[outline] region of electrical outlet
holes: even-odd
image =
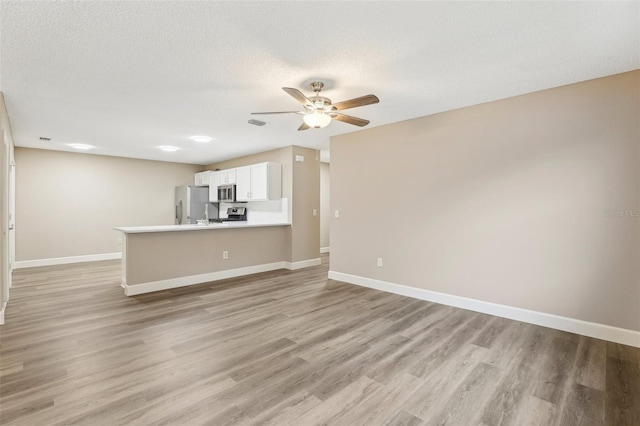
[[[382,268],[383,266],[383,259],[381,258],[377,258],[377,267],[378,267]]]
[[[335,210],[334,216],[336,217],[334,218],[338,218],[340,217],[340,213],[339,210]]]
[[[223,251],[223,259],[228,259],[229,256],[229,252],[227,251]]]
[[[317,216],[317,209],[313,209],[313,212],[312,213],[314,217]]]

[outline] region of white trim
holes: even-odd
[[[276,262],[272,263],[233,269],[213,272],[202,274],[163,280],[130,285],[123,282],[121,285],[124,289],[125,295],[130,296],[163,290],[204,283],[225,279],[285,268],[284,262]]]
[[[280,269],[288,269],[293,270],[300,269],[311,266],[316,266],[321,264],[321,258],[295,262],[288,262],[284,261],[220,271],[190,276],[182,277],[130,285],[123,280],[121,287],[124,289],[125,295],[130,296],[198,284],[264,272]]]
[[[16,261],[14,264],[14,269],[20,269],[34,267],[57,265],[75,263],[119,259],[123,256],[121,252],[117,252],[115,253],[110,253],[87,255],[55,258],[20,261]]]
[[[569,332],[636,347],[640,347],[640,332],[591,322],[508,306],[464,297],[447,294],[369,278],[329,270],[328,278],[379,290],[428,301],[483,313]]]
[[[0,311],[0,325],[4,325],[5,321],[5,311],[7,306],[7,302],[5,301],[1,310]]]
[[[330,251],[330,247],[321,247],[320,250],[321,255],[323,253],[329,253]]]
[[[291,270],[295,270],[313,266],[317,266],[321,264],[321,258],[316,258],[314,259],[310,259],[302,261],[294,262],[283,262],[284,264],[284,268]]]

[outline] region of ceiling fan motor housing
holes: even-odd
[[[312,103],[312,105],[311,109],[316,110],[327,110],[325,111],[331,110],[330,105],[331,107],[331,101],[329,98],[318,96],[314,96],[309,98],[309,99]]]
[[[304,111],[289,111],[275,112],[253,113],[251,114],[299,114],[303,116],[303,123],[297,130],[306,130],[310,128],[320,128],[325,127],[334,119],[346,123],[358,126],[363,127],[369,124],[368,120],[363,119],[343,114],[342,110],[378,103],[379,99],[374,95],[367,95],[345,101],[339,102],[334,105],[330,99],[319,94],[324,86],[323,82],[314,82],[310,85],[316,95],[308,97],[297,89],[283,86],[283,90],[304,106]]]

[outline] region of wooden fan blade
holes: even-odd
[[[304,121],[299,128],[296,130],[301,131],[306,130],[310,128],[310,126],[308,126]]]
[[[301,92],[297,89],[293,88],[283,87],[282,89],[296,100],[303,105],[306,105],[311,106],[313,103]]]
[[[379,99],[373,94],[369,94],[364,96],[336,103],[332,105],[335,110],[342,110],[378,103]]]
[[[285,114],[294,113],[298,114],[303,113],[305,112],[297,111],[279,111],[277,112],[252,112],[251,115],[258,115],[277,114]]]
[[[370,122],[370,121],[363,119],[343,114],[337,113],[331,113],[330,116],[334,119],[343,122],[361,127],[367,126]]]

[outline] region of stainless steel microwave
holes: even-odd
[[[227,184],[218,186],[218,202],[236,202],[236,184]]]

